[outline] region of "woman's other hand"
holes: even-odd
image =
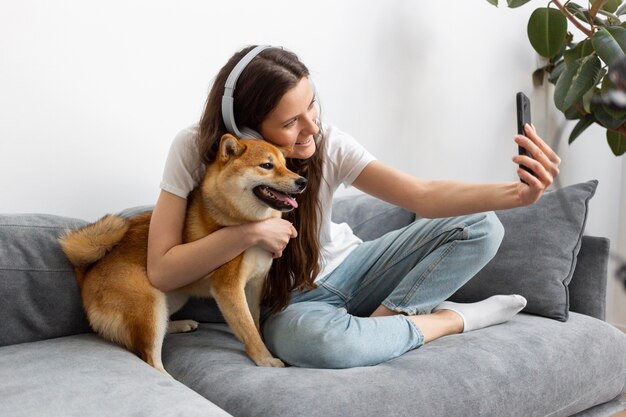
[[[288,221],[281,218],[271,218],[253,224],[256,237],[257,246],[258,246],[271,253],[274,258],[280,258],[290,239],[297,237],[298,233],[292,224]]]

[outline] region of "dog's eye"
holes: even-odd
[[[260,165],[261,168],[269,170],[273,169],[274,165],[271,163],[264,163]]]

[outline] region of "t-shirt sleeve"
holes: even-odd
[[[329,161],[333,168],[334,179],[336,184],[340,183],[347,187],[350,186],[368,164],[377,159],[350,135],[337,129],[333,126],[328,137],[327,149]]]
[[[165,191],[186,199],[188,195],[200,181],[199,174],[201,171],[201,165],[197,156],[197,149],[196,144],[197,130],[193,128],[187,128],[178,133],[171,145],[166,161],[160,188]]]

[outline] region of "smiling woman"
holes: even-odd
[[[272,253],[275,259],[264,285],[263,302],[268,312],[263,329],[268,343],[275,353],[295,366],[340,367],[374,365],[446,335],[478,329],[507,321],[526,305],[523,296],[505,295],[470,304],[442,303],[490,260],[502,239],[502,226],[489,210],[527,205],[537,201],[558,173],[559,158],[530,125],[515,140],[533,156],[515,159],[515,163],[532,166],[534,175],[519,169],[520,181],[497,184],[474,184],[446,181],[426,181],[404,173],[375,160],[355,139],[335,127],[321,125],[309,71],[295,54],[280,47],[251,46],[233,55],[216,76],[199,126],[184,130],[173,143],[150,228],[147,271],[154,286],[166,290],[190,283],[253,246]],[[198,183],[191,175],[221,162],[219,140],[226,132],[269,142],[284,149],[288,168],[306,178],[296,185],[305,187],[297,202],[279,187],[254,187],[255,196],[284,211],[283,216],[221,229],[191,244],[180,242],[180,229],[185,213],[185,188]],[[346,224],[338,225],[330,222],[333,194],[340,184],[352,185],[372,195],[425,216],[447,218],[419,221],[371,242],[363,243]],[[274,169],[273,161],[268,160],[257,167],[262,176]],[[336,351],[336,343],[356,348],[344,349],[329,362],[327,353]],[[324,329],[326,343],[315,343],[317,329]],[[360,345],[362,354],[350,354]],[[244,230],[245,239],[236,240]]]
[[[320,129],[316,121],[319,113],[315,104],[316,100],[314,91],[309,78],[302,78],[297,85],[286,93],[276,107],[269,114],[261,124],[260,131],[263,137],[270,138],[273,144],[290,149],[286,157],[298,159],[307,159],[314,155],[316,149],[314,136],[318,134]]]

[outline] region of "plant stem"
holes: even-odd
[[[593,29],[589,29],[582,25],[582,23],[575,18],[561,3],[560,0],[551,0],[557,7],[565,16],[576,27],[580,30],[590,39],[593,34]]]
[[[590,20],[593,21],[597,15],[601,8],[606,2],[606,0],[599,0],[594,3],[589,11],[590,15]]]

